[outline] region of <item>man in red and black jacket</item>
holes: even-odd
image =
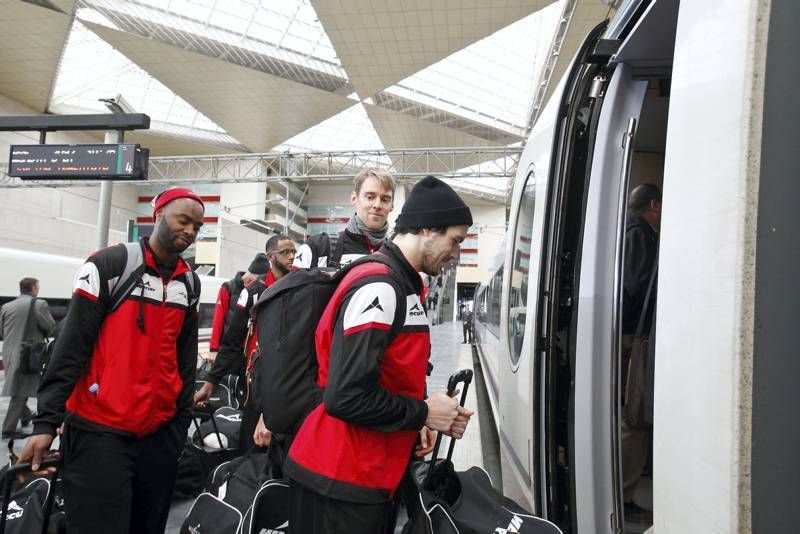
[[[294,242],[286,235],[274,235],[266,242],[266,252],[271,266],[265,277],[260,277],[243,288],[235,304],[231,306],[226,322],[228,325],[224,333],[217,356],[211,369],[205,379],[205,383],[194,395],[194,403],[201,406],[207,401],[216,386],[225,375],[239,373],[245,375],[253,354],[257,347],[256,330],[248,338],[250,315],[250,310],[265,289],[290,271],[296,250]],[[240,432],[239,448],[241,452],[246,452],[254,445],[253,434],[260,414],[247,394],[245,401]]]
[[[19,458],[21,462],[31,462],[37,470],[60,425],[64,423],[62,473],[68,532],[75,534],[106,532],[164,533],[178,458],[188,430],[197,359],[199,279],[179,254],[193,243],[203,222],[204,205],[200,197],[190,190],[176,188],[165,191],[154,199],[154,234],[137,244],[110,246],[91,255],[76,276],[73,296],[51,360],[38,391],[38,415],[34,420],[34,430]],[[130,290],[120,294],[110,288],[131,281]],[[124,280],[132,261],[138,265],[129,278]]]
[[[391,530],[393,519],[390,502],[405,471],[420,432],[423,438],[416,453],[429,451],[433,437],[427,428],[461,438],[472,414],[441,390],[425,398],[426,371],[430,353],[430,335],[426,313],[420,298],[423,288],[420,271],[436,276],[446,262],[458,256],[458,250],[472,221],[470,210],[447,184],[429,175],[413,187],[396,222],[396,236],[379,249],[390,265],[371,261],[355,267],[340,282],[322,316],[316,331],[316,346],[319,368],[317,382],[324,389],[323,402],[307,416],[294,440],[286,464],[290,482],[290,531],[305,534],[327,533],[372,534]]]
[[[244,287],[255,281],[259,278],[267,274],[270,269],[269,261],[266,253],[257,253],[246,272],[240,271],[230,280],[222,284],[218,292],[212,322],[212,331],[209,346],[210,355],[209,361],[214,361],[222,341],[224,333],[228,330],[230,317],[229,312],[235,305]]]

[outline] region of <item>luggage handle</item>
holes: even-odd
[[[451,375],[448,381],[447,392],[448,396],[454,397],[458,384],[463,382],[464,385],[461,392],[460,406],[464,406],[468,389],[473,377],[473,371],[470,369],[463,369]],[[433,450],[429,468],[423,484],[423,488],[428,488],[437,459],[443,435],[443,433],[439,431]],[[454,451],[455,439],[451,438],[446,459],[450,461]]]
[[[18,463],[9,466],[6,472],[6,482],[3,489],[3,504],[0,510],[0,533],[4,533],[7,519],[9,503],[13,482],[17,475],[31,472],[31,463]],[[43,532],[46,532],[48,527],[50,510],[52,506],[52,502],[51,496],[55,490],[55,485],[58,472],[56,471],[50,477],[51,487],[48,494],[48,500],[43,511]],[[40,465],[40,469],[57,468],[60,466],[60,457],[44,459]]]
[[[192,421],[197,431],[198,435],[200,439],[200,445],[203,445],[202,431],[198,419],[198,414],[203,414],[208,413],[210,416],[211,425],[213,429],[212,433],[216,435],[220,448],[220,450],[224,450],[223,444],[221,438],[219,429],[216,423],[215,416],[216,410],[207,412],[197,410],[193,410],[192,417]]]

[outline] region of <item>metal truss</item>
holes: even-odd
[[[527,132],[530,132],[545,104],[545,97],[551,81],[552,75],[557,63],[573,16],[579,0],[567,0],[564,6],[563,11],[555,32],[551,46],[549,55],[542,69],[538,86],[531,106],[527,128]]]
[[[146,181],[125,183],[170,185],[207,183],[302,182],[349,181],[360,170],[366,167],[382,168],[393,174],[401,182],[415,181],[429,174],[444,178],[459,192],[477,198],[504,204],[507,198],[508,187],[515,174],[522,147],[480,147],[476,148],[401,149],[326,152],[294,152],[174,157],[154,157],[149,160],[149,175]],[[4,175],[8,164],[0,164],[0,188],[39,187],[68,187],[97,184],[97,181],[56,180],[24,181]],[[480,179],[503,178],[507,187],[501,189],[488,183],[484,187]]]

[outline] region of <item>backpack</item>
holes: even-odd
[[[343,231],[336,234],[323,233],[312,236],[308,239],[312,253],[311,269],[318,268],[320,258],[326,258],[326,264],[327,268],[336,269],[340,269],[340,262],[343,254],[344,238]]]
[[[259,350],[254,359],[255,372],[251,387],[256,405],[261,408],[265,426],[273,432],[281,434],[295,434],[305,418],[322,400],[322,390],[317,383],[318,366],[315,342],[316,328],[324,311],[340,282],[351,269],[364,263],[377,262],[389,265],[387,257],[374,254],[352,262],[334,274],[318,269],[302,269],[290,272],[266,290],[252,308],[251,315],[258,331]]]

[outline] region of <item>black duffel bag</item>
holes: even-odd
[[[499,493],[492,485],[490,477],[483,469],[474,466],[463,472],[456,472],[451,460],[456,440],[451,440],[446,459],[439,459],[438,454],[443,434],[439,434],[429,463],[413,461],[401,487],[401,494],[407,509],[409,520],[403,528],[403,534],[480,534],[500,532],[513,532],[523,534],[562,534],[560,529],[549,521],[533,516],[516,503]],[[448,382],[448,395],[453,396],[459,383],[463,383],[460,405],[463,406],[473,374],[471,369],[464,369],[452,375]]]

